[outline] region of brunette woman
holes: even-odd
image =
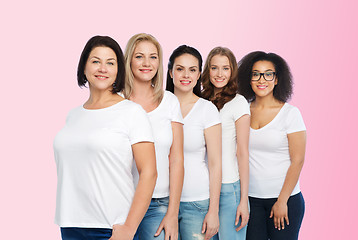
[[[200,97],[202,58],[199,52],[193,47],[183,45],[175,49],[169,59],[166,89],[172,92],[178,97],[182,114],[184,118],[184,170],[185,168],[184,182],[179,211],[179,233],[181,239],[210,239],[216,234],[219,228],[219,202],[221,182],[221,133],[220,116],[218,111],[214,104]],[[207,163],[204,157],[207,155]]]
[[[58,177],[56,214],[55,221],[61,228],[62,239],[69,240],[93,239],[100,240],[131,240],[149,205],[156,179],[155,156],[152,132],[148,117],[140,106],[121,97],[116,93],[123,89],[125,73],[124,58],[118,43],[109,37],[101,36],[95,36],[88,41],[81,55],[78,67],[77,78],[79,86],[88,86],[90,93],[89,99],[82,105],[72,110],[68,115],[65,127],[58,133],[54,141],[54,150]],[[131,171],[134,163],[133,156],[139,173],[139,181],[135,190]]]
[[[249,173],[248,150],[250,115],[248,104],[245,98],[241,95],[237,94],[237,63],[234,55],[229,49],[221,47],[215,47],[209,54],[206,61],[203,73],[203,87],[202,96],[207,99],[213,102],[219,110],[222,124],[222,182],[219,209],[220,226],[219,231],[219,239],[225,240],[228,239],[245,239],[246,233],[246,225],[249,217],[248,196]]]
[[[244,57],[239,64],[239,91],[250,101],[251,119],[250,140],[249,145],[250,159],[250,172],[249,197],[251,211],[247,234],[247,239],[252,240],[260,239],[283,240],[292,240],[297,239],[304,213],[304,200],[301,193],[298,180],[304,162],[306,139],[306,129],[300,111],[295,107],[287,103],[292,93],[292,76],[288,65],[284,59],[274,53],[252,52]]]

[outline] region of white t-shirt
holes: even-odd
[[[153,130],[154,139],[156,156],[157,172],[158,174],[155,188],[152,198],[161,198],[169,196],[169,158],[170,150],[173,141],[172,122],[176,122],[183,123],[180,107],[180,103],[175,95],[168,91],[164,91],[164,95],[162,100],[158,107],[152,111],[147,113]],[[138,181],[138,173],[136,168],[134,166],[133,170],[133,174],[135,177],[135,185]]]
[[[241,95],[237,94],[232,100],[226,103],[220,111],[220,113],[222,124],[222,183],[233,183],[239,180],[238,160],[236,154],[237,150],[236,131],[235,122],[241,117],[246,114],[250,115],[250,111],[247,100]]]
[[[210,197],[209,190],[209,175],[207,163],[205,160],[206,150],[206,145],[205,141],[204,130],[210,127],[221,123],[220,116],[216,106],[209,101],[199,98],[190,111],[184,119],[184,165],[185,171],[183,188],[181,197],[181,201],[185,202],[192,201],[198,201],[207,199]]]
[[[125,100],[104,109],[89,110],[81,106],[74,109],[69,112],[64,128],[56,136],[54,142],[54,151],[58,178],[55,223],[62,227],[109,228],[114,224],[123,224],[127,217],[135,191],[131,170],[134,163],[131,145],[140,142],[153,142],[152,130],[146,113],[139,105],[127,100]]]
[[[260,198],[277,198],[281,191],[286,175],[288,169],[291,163],[287,134],[306,130],[300,111],[295,107],[287,103],[286,102],[279,112],[273,120],[262,128],[256,130],[251,128],[250,130],[249,153],[250,174],[249,189],[249,196]],[[299,181],[293,190],[292,195],[296,194],[300,192]]]

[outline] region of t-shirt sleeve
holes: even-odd
[[[171,121],[174,122],[182,123],[183,125],[183,118],[181,112],[179,100],[177,99],[175,95],[172,94],[170,98],[170,102],[171,114]]]
[[[132,145],[139,142],[154,142],[151,125],[150,124],[149,119],[146,112],[139,106],[135,106],[132,108],[134,108],[131,116],[129,119],[130,122],[129,137],[130,142]]]
[[[288,134],[301,131],[305,131],[306,129],[302,116],[298,108],[296,107],[294,107],[289,111],[286,123],[287,125],[287,134]]]
[[[206,102],[206,105],[204,109],[204,115],[203,113],[204,121],[204,129],[208,128],[217,124],[220,124],[221,122],[220,115],[218,110],[214,104],[210,102]]]
[[[236,98],[235,101],[234,109],[232,109],[233,115],[235,121],[237,120],[244,115],[248,114],[249,116],[250,114],[250,109],[247,101],[243,96],[239,95],[234,98]]]

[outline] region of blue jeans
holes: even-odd
[[[209,207],[209,199],[200,201],[184,202],[180,202],[179,215],[178,219],[179,223],[179,239],[185,240],[204,239],[205,235],[201,233],[204,219],[208,211]]]
[[[240,202],[241,195],[240,188],[241,190],[240,184],[240,180],[236,181],[238,182],[232,183],[228,183],[230,184],[223,183],[221,187],[219,209],[219,214],[220,224],[218,236],[217,235],[212,239],[229,240],[246,240],[246,235],[247,225],[238,232],[237,233],[236,229],[241,223],[241,218],[237,226],[235,226],[236,214],[237,208]]]
[[[248,225],[247,236],[247,240],[265,240],[269,239],[274,240],[297,240],[300,228],[303,218],[305,209],[305,205],[303,197],[301,192],[290,197],[287,203],[288,209],[289,226],[287,226],[285,220],[285,228],[280,230],[276,229],[275,230],[273,218],[269,218],[272,207],[278,199],[276,198],[263,199],[259,198],[249,197],[251,211],[250,212],[250,217]]]
[[[158,237],[154,237],[155,234],[160,224],[164,217],[167,212],[169,201],[169,197],[166,197],[162,198],[152,198],[150,205],[143,219],[138,228],[136,235],[134,239],[145,240],[164,240],[165,235],[164,230],[162,231]]]
[[[102,228],[85,228],[67,227],[63,227],[62,226],[61,231],[62,240],[107,240],[111,237],[112,233],[112,229]]]

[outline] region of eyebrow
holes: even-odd
[[[268,69],[263,72],[273,71],[275,70],[269,69]],[[258,70],[253,70],[253,72],[261,72]]]
[[[93,56],[89,59],[95,58],[100,60],[102,59],[96,56]],[[109,60],[113,60],[116,61],[116,59],[114,58],[111,58],[107,59],[107,62]]]
[[[141,52],[137,52],[135,53],[134,54],[134,55],[138,54],[145,55],[145,54]],[[158,53],[151,53],[148,55],[158,55]]]
[[[217,67],[217,65],[213,64],[211,64],[210,67],[215,66]],[[230,65],[225,65],[222,67],[230,67]]]
[[[176,67],[180,67],[185,68],[185,67],[179,64],[177,64]],[[188,68],[198,68],[198,66],[191,66]]]

